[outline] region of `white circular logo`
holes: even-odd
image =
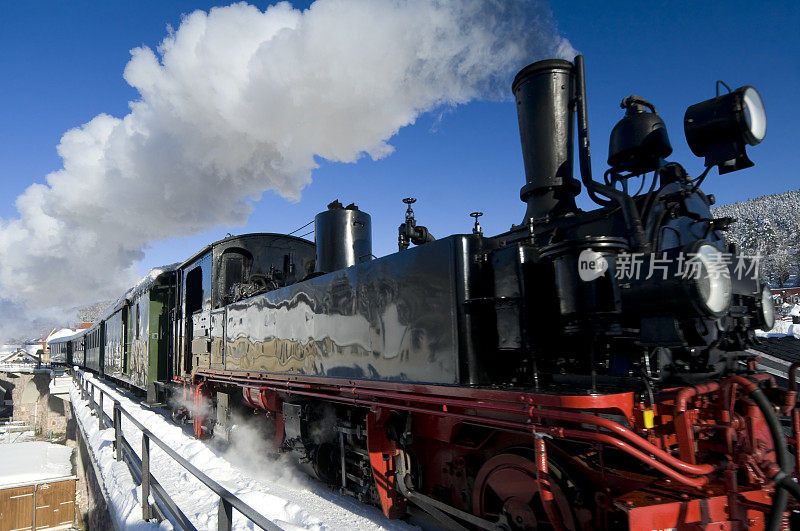
[[[580,278],[584,281],[591,281],[604,275],[609,266],[605,257],[600,253],[589,249],[585,249],[580,253],[578,261],[578,270]]]

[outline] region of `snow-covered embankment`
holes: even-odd
[[[271,459],[265,456],[267,445],[253,437],[245,437],[225,450],[216,450],[192,437],[185,431],[155,412],[126,397],[95,378],[94,383],[105,390],[157,437],[209,476],[283,529],[346,530],[413,529],[403,522],[387,520],[377,508],[364,505],[351,498],[338,494],[296,470],[289,458]],[[101,431],[87,401],[81,400],[80,390],[74,387],[70,393],[77,420],[82,426],[108,492],[111,516],[122,529],[172,529],[169,523],[144,522],[141,518],[141,487],[134,482],[125,463],[114,459],[113,446],[114,432],[111,427]],[[219,497],[157,447],[150,444],[151,474],[198,529],[216,529]],[[141,432],[124,415],[122,422],[124,436],[141,458]],[[234,509],[233,530],[258,529]],[[103,408],[112,417],[113,401],[106,399]]]

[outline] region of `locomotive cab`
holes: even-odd
[[[176,375],[191,379],[195,368],[223,367],[225,354],[225,308],[228,304],[299,281],[314,268],[315,246],[306,240],[288,235],[260,233],[229,237],[209,245],[178,266],[178,304],[176,310],[174,344]]]

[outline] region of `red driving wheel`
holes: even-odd
[[[473,492],[473,507],[476,515],[487,520],[494,521],[505,519],[512,529],[528,530],[553,528],[546,514],[540,497],[536,463],[531,459],[515,453],[504,453],[489,459],[481,468],[476,477]],[[572,530],[576,528],[573,514],[568,500],[559,484],[558,470],[550,465],[550,488],[561,519],[559,523],[562,529]]]

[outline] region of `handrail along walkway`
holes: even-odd
[[[101,431],[112,426],[115,434],[114,452],[117,461],[125,460],[133,473],[140,479],[142,488],[142,518],[146,521],[153,518],[153,508],[149,502],[150,492],[158,503],[156,509],[164,519],[166,510],[174,521],[184,529],[195,530],[193,525],[150,473],[150,443],[153,443],[220,497],[217,531],[231,531],[234,508],[259,527],[268,531],[282,531],[280,527],[266,518],[193,465],[158,438],[129,412],[122,408],[120,402],[92,381],[85,378],[83,371],[74,370],[73,377],[80,389],[82,400],[88,400],[91,408],[98,415],[98,426]],[[142,432],[142,456],[140,460],[123,435],[121,423],[123,415]],[[113,402],[113,418],[109,418],[103,409],[104,397],[107,393]],[[95,402],[95,390],[99,391],[99,398]]]

